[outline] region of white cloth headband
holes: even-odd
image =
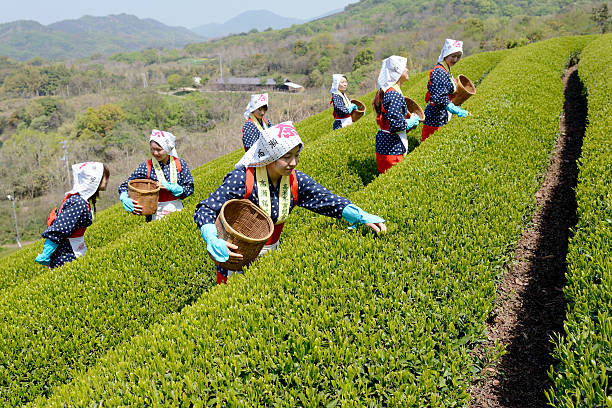
[[[407,58],[399,56],[394,55],[388,58],[387,58],[382,61],[381,70],[378,79],[378,87],[385,92],[397,82],[403,73],[406,68],[407,62]]]
[[[73,181],[73,189],[65,194],[79,194],[86,200],[93,196],[97,190],[102,180],[104,170],[102,162],[84,162],[72,165]]]
[[[178,156],[175,146],[176,138],[172,133],[158,130],[157,129],[153,129],[148,142],[153,141],[159,144],[166,152],[168,154],[177,158]]]
[[[342,78],[345,78],[345,75],[341,74],[333,74],[332,77],[332,84],[329,92],[332,94],[336,94],[340,93],[339,88],[338,90],[339,84]]]
[[[264,94],[251,95],[250,101],[246,108],[244,115],[245,119],[249,119],[251,113],[260,107],[268,104],[268,93],[262,93]]]
[[[463,55],[463,42],[451,39],[446,39],[440,55],[437,61],[440,63],[448,56],[457,52],[461,52]]]
[[[274,162],[279,159],[296,146],[300,145],[300,151],[303,146],[303,143],[291,121],[283,122],[264,130],[263,134],[256,141],[235,166],[236,169],[244,167],[260,167]]]

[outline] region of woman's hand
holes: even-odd
[[[364,225],[369,228],[376,232],[378,234],[383,234],[387,232],[386,226],[384,222],[381,222],[377,223],[365,223]]]
[[[243,257],[243,255],[232,251],[238,249],[238,246],[234,244],[227,241],[225,241],[226,245],[228,249],[228,253],[230,258],[230,260],[235,259],[242,259]]]
[[[133,208],[132,213],[136,215],[142,215],[143,207],[140,205],[139,205],[137,201],[133,200],[132,199]]]

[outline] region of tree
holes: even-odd
[[[606,33],[610,26],[610,18],[607,4],[603,4],[598,7],[593,7],[591,15],[591,19],[600,29],[602,34]]]
[[[352,69],[354,71],[361,67],[369,64],[374,61],[374,52],[368,48],[364,48],[358,52],[354,58]]]
[[[169,86],[173,89],[188,87],[193,85],[193,79],[190,75],[185,75],[173,74],[168,76],[167,81]]]
[[[77,127],[80,137],[90,138],[98,136],[102,137],[109,136],[115,125],[126,118],[126,116],[122,108],[114,104],[106,104],[95,108],[89,107],[81,118],[77,122]]]

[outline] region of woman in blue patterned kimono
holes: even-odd
[[[36,262],[52,268],[58,267],[85,254],[87,249],[84,238],[86,228],[92,224],[95,213],[95,204],[100,192],[105,190],[110,174],[109,170],[104,164],[97,162],[86,162],[72,165],[73,179],[73,188],[66,195],[59,209],[53,209],[48,219],[48,228],[42,233],[42,237],[46,238],[42,253],[35,258]],[[93,207],[93,215],[90,207]]]
[[[186,162],[179,158],[175,146],[176,139],[172,133],[154,129],[149,139],[150,151],[153,157],[140,165],[118,188],[120,199],[125,210],[136,215],[142,214],[142,206],[128,196],[128,181],[135,179],[147,179],[158,181],[161,188],[159,194],[158,206],[155,214],[146,216],[146,221],[156,220],[164,217],[172,212],[180,211],[184,208],[181,201],[194,193],[194,183],[192,175]]]
[[[445,43],[439,56],[438,63],[430,72],[425,99],[427,105],[425,109],[425,118],[422,130],[422,135],[421,140],[424,141],[432,134],[447,123],[454,113],[459,117],[464,117],[468,115],[468,111],[454,105],[451,100],[453,94],[456,90],[456,83],[451,72],[451,67],[457,63],[463,54],[462,46],[463,42],[450,39],[446,39]]]
[[[264,131],[266,129],[272,126],[272,124],[268,119],[264,117],[268,108],[268,93],[251,95],[251,98],[244,114],[246,121],[242,129],[242,139],[245,152],[252,146]]]
[[[346,94],[348,83],[346,76],[339,74],[332,74],[332,85],[330,89],[330,92],[332,96],[330,102],[333,106],[333,116],[335,120],[333,123],[333,131],[353,124],[351,114],[358,107],[352,103]]]
[[[242,255],[232,251],[238,249],[235,245],[218,238],[215,221],[224,203],[231,199],[248,199],[269,215],[275,225],[274,232],[261,253],[275,249],[278,245],[285,219],[296,205],[325,216],[336,218],[343,218],[353,225],[364,224],[376,232],[386,232],[386,227],[382,218],[365,212],[345,198],[334,194],[307,175],[295,170],[303,144],[291,122],[283,122],[267,130],[236,165],[234,170],[227,174],[222,184],[204,200],[196,206],[194,220],[200,230],[208,251],[217,262],[225,262],[232,257],[240,259]],[[217,266],[217,283],[223,283],[235,272]],[[261,199],[262,196],[270,199]]]

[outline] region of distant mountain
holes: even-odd
[[[246,11],[232,18],[224,23],[212,23],[193,28],[190,30],[205,38],[216,38],[225,36],[231,34],[236,34],[244,32],[248,32],[254,28],[260,31],[264,30],[270,27],[274,29],[279,29],[289,27],[294,24],[302,24],[308,20],[285,17],[280,16],[272,12],[265,10],[252,10]]]
[[[133,51],[149,48],[172,48],[181,47],[189,43],[203,41],[200,36],[183,27],[170,27],[152,19],[143,19],[127,14],[121,14],[102,17],[85,16],[75,20],[65,20],[45,26],[33,21],[17,21],[0,25],[0,55],[5,55],[18,60],[27,60],[37,56],[51,60],[60,60],[72,58],[86,57],[96,53],[107,55],[118,52]]]

